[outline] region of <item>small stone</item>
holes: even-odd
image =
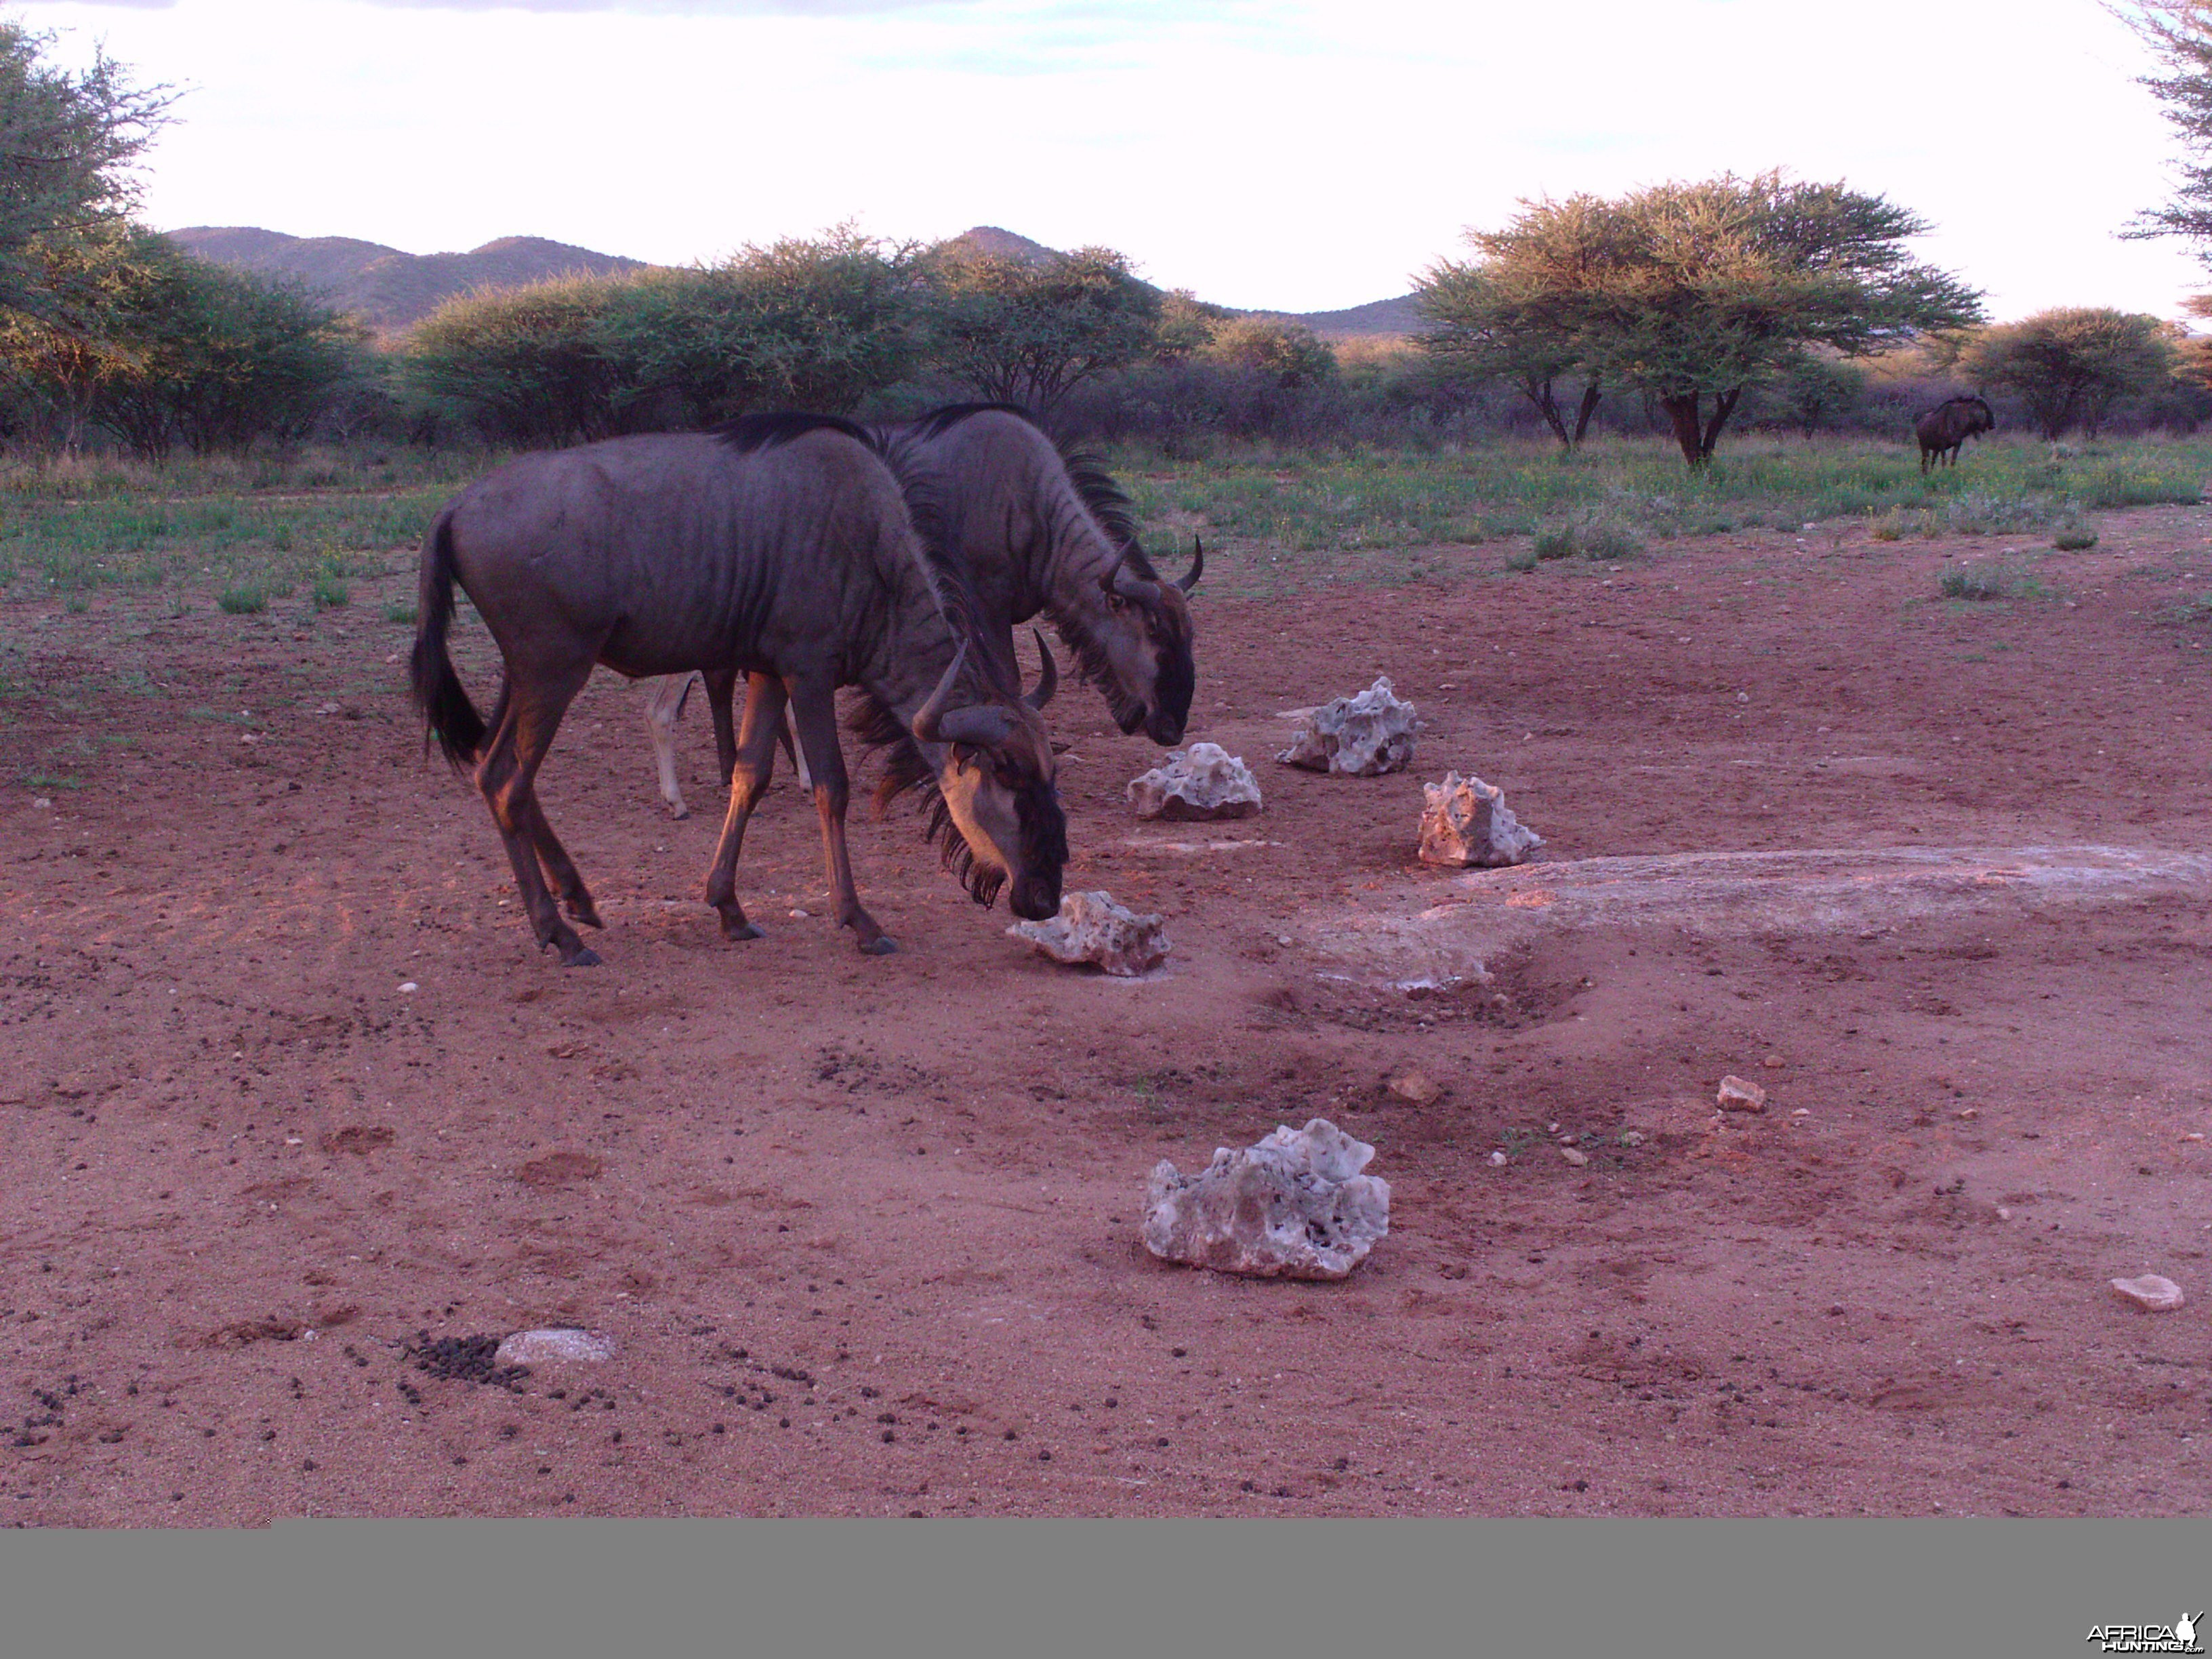
[[[1425,785],[1425,804],[1419,832],[1419,855],[1422,861],[1455,867],[1504,867],[1522,863],[1544,845],[1542,837],[1519,823],[1504,801],[1502,790],[1475,777],[1463,778],[1449,771],[1441,783]]]
[[[1501,1150],[1495,1150],[1490,1154],[1488,1161],[1492,1167],[1505,1167],[1510,1161],[1506,1153]]]
[[[403,994],[410,994],[415,993],[420,988],[416,982],[410,981],[400,983],[398,988],[398,992]]]
[[[509,1334],[499,1345],[494,1357],[498,1366],[535,1365],[562,1363],[599,1363],[614,1358],[617,1348],[612,1339],[602,1334],[576,1328],[553,1328],[526,1330]]]
[[[1574,1167],[1585,1167],[1589,1161],[1587,1154],[1577,1148],[1571,1146],[1563,1146],[1558,1149],[1563,1159]]]
[[[788,912],[788,915],[793,919],[810,919],[811,912],[802,908],[793,908]]]
[[[1722,1078],[1718,1089],[1717,1105],[1723,1110],[1763,1114],[1765,1109],[1766,1091],[1759,1085],[1731,1074]]]
[[[2193,1143],[2203,1143],[2207,1138],[2203,1133],[2191,1132],[2183,1134],[2181,1138],[2184,1142]]]
[[[1313,770],[1347,775],[1375,775],[1402,770],[1410,764],[1419,726],[1413,704],[1395,698],[1391,680],[1381,676],[1370,689],[1354,696],[1336,697],[1321,707],[1297,711],[1291,746],[1277,754],[1278,761]]]
[[[1646,1136],[1640,1131],[1630,1130],[1623,1133],[1620,1137],[1620,1142],[1625,1147],[1636,1148],[1644,1146],[1646,1141]]]
[[[1018,922],[1006,928],[1008,936],[1025,939],[1051,958],[1067,964],[1094,963],[1111,976],[1136,977],[1161,965],[1171,949],[1158,915],[1137,915],[1115,903],[1107,892],[1093,891],[1066,893],[1058,916],[1040,922]]]
[[[1781,1069],[1788,1064],[1785,1059],[1780,1053],[1769,1053],[1763,1057],[1761,1064],[1764,1068],[1771,1069]]]
[[[325,702],[319,705],[317,711],[319,715],[327,716],[337,714],[339,711],[340,705],[334,702]]]
[[[2132,1279],[2115,1279],[2110,1281],[2112,1289],[2124,1297],[2151,1311],[2162,1311],[2176,1310],[2185,1305],[2185,1298],[2180,1287],[2172,1281],[2160,1275],[2146,1273]]]
[[[2013,1212],[2007,1206],[1998,1206],[1996,1210],[1996,1218],[2002,1221],[2009,1221],[2013,1216]]]
[[[1808,1118],[1811,1115],[1809,1109],[1801,1108],[1794,1109],[1790,1114],[1791,1117],[1799,1119]]]
[[[1978,1108],[1968,1107],[1955,1111],[1954,1117],[1963,1121],[1973,1121],[1978,1119],[1979,1115]]]
[[[1388,1231],[1390,1190],[1386,1181],[1361,1173],[1375,1149],[1317,1117],[1298,1131],[1284,1125],[1247,1150],[1218,1149],[1206,1170],[1186,1177],[1168,1160],[1156,1165],[1149,1179],[1143,1233],[1146,1247],[1156,1257],[1243,1276],[1338,1280],[1348,1276]]]
[[[41,796],[33,799],[32,805],[34,810],[47,811],[52,809],[53,801],[49,798]]]
[[[1443,1091],[1441,1086],[1420,1071],[1409,1071],[1390,1080],[1388,1085],[1389,1092],[1399,1099],[1416,1106],[1427,1106],[1439,1098]]]
[[[1202,742],[1170,751],[1163,763],[1129,782],[1126,793],[1139,818],[1188,821],[1239,819],[1256,814],[1261,808],[1261,793],[1248,764],[1217,744]]]

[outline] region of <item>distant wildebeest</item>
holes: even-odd
[[[1995,429],[1994,414],[1985,401],[1978,397],[1954,397],[1917,418],[1915,426],[1923,474],[1948,457],[1948,464],[1955,465],[1966,439]]]
[[[533,781],[565,710],[598,662],[634,678],[708,671],[726,682],[750,676],[731,802],[705,892],[729,939],[759,938],[735,896],[734,873],[747,818],[767,787],[786,707],[810,762],[837,918],[872,955],[896,948],[858,902],[844,840],[848,782],[836,735],[834,691],[859,686],[870,741],[890,744],[896,787],[927,786],[936,801],[932,829],[976,901],[987,904],[1010,882],[1010,908],[1027,920],[1056,914],[1066,848],[1048,735],[1036,711],[1050,691],[1049,676],[1026,701],[967,635],[963,573],[943,552],[925,489],[903,489],[860,428],[809,416],[756,416],[711,434],[630,437],[520,459],[477,482],[441,512],[426,537],[411,681],[430,731],[456,769],[469,765],[501,835],[534,933],[570,966],[598,962],[558,912],[545,884],[549,877],[570,918],[601,927],[592,896],[537,803]],[[507,672],[488,723],[468,700],[445,645],[457,582],[472,600],[501,652]]]
[[[1201,544],[1187,574],[1172,581],[1161,578],[1139,547],[1127,500],[1095,462],[1062,452],[1022,410],[1009,404],[946,406],[908,425],[879,429],[873,436],[904,484],[924,490],[943,515],[945,547],[963,568],[973,597],[978,649],[989,652],[993,671],[1010,683],[1017,678],[1013,629],[1042,611],[1066,641],[1125,733],[1142,730],[1164,747],[1182,742],[1194,689],[1193,631],[1186,598],[1203,572]],[[676,817],[688,815],[676,776],[672,733],[694,680],[686,675],[648,684],[647,717],[662,797]],[[704,678],[723,777],[727,780],[734,755],[733,684],[710,673]],[[805,781],[805,754],[793,752]]]

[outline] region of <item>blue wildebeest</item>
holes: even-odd
[[[1026,701],[969,639],[963,571],[943,554],[926,490],[903,489],[859,427],[822,416],[762,415],[710,434],[630,437],[518,459],[471,485],[439,514],[426,538],[411,683],[430,732],[456,768],[471,767],[506,847],[532,929],[568,966],[596,963],[548,892],[549,878],[571,919],[601,927],[592,896],[538,804],[533,781],[565,710],[599,663],[633,678],[706,672],[750,681],[729,809],[706,889],[727,939],[758,938],[735,896],[734,873],[747,818],[767,787],[786,706],[810,760],[836,915],[870,954],[896,948],[858,901],[844,841],[848,784],[836,731],[835,690],[858,685],[872,738],[896,744],[902,785],[927,784],[937,806],[933,828],[979,903],[1010,884],[1010,908],[1028,920],[1056,914],[1066,848],[1048,735],[1037,713],[1050,684]],[[477,712],[453,670],[446,645],[457,583],[473,602],[501,651],[507,672],[489,720]]]
[[[1976,397],[1954,397],[1917,418],[1914,430],[1920,451],[1921,470],[1924,476],[1933,464],[1942,464],[1948,456],[1948,465],[1955,465],[1965,440],[1995,428],[1994,413],[1983,398]]]
[[[1014,628],[1042,612],[1055,627],[1126,733],[1142,730],[1164,747],[1182,742],[1194,689],[1193,629],[1186,597],[1203,573],[1202,545],[1184,577],[1163,579],[1141,550],[1126,497],[1094,461],[1063,452],[1019,409],[1006,404],[961,404],[941,409],[909,425],[879,429],[874,435],[903,483],[926,491],[943,517],[945,549],[962,565],[974,599],[976,642],[1002,679],[1015,677]],[[662,797],[676,817],[688,815],[676,775],[672,733],[694,680],[686,675],[649,684],[647,715]],[[723,776],[727,780],[734,755],[733,685],[710,673],[704,677]]]

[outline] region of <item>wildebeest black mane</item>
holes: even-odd
[[[1002,402],[973,402],[944,406],[924,415],[907,429],[913,440],[928,442],[967,419],[986,412],[1008,414],[1036,429],[1052,442],[1086,508],[1116,546],[1131,549],[1133,571],[1146,580],[1157,580],[1157,574],[1139,546],[1133,510],[1129,499],[1097,458],[1087,452],[1072,449],[1050,435],[1032,412],[1017,404]]]
[[[815,430],[827,429],[839,432],[880,452],[871,434],[857,423],[841,416],[788,410],[750,412],[713,428],[713,434],[741,453],[750,453],[790,441]]]

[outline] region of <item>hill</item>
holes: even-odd
[[[568,274],[607,275],[642,269],[643,263],[532,236],[496,239],[469,252],[416,255],[372,242],[338,237],[302,239],[256,228],[193,227],[169,233],[170,239],[198,257],[241,270],[295,277],[329,302],[359,317],[378,332],[397,332],[426,315],[444,300],[479,289],[512,287]]]
[[[645,268],[643,262],[534,237],[501,238],[468,252],[416,255],[373,242],[340,237],[301,238],[257,228],[194,227],[169,233],[171,239],[199,258],[234,268],[297,278],[331,303],[356,314],[379,333],[398,332],[452,296],[480,289],[513,287],[567,274],[611,275]],[[1306,313],[1238,311],[1235,314],[1278,316],[1305,325],[1326,339],[1387,338],[1408,335],[1420,325],[1412,295],[1344,309]],[[950,245],[981,254],[1012,258],[1032,264],[1054,258],[1058,251],[997,226],[976,226],[950,240]]]

